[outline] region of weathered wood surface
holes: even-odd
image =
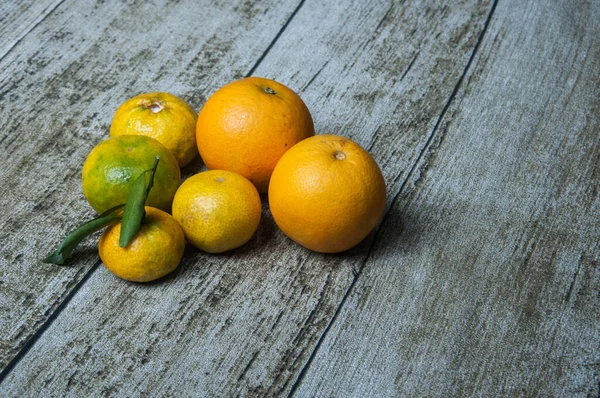
[[[0,206],[5,209],[0,219],[1,262],[0,277],[2,292],[0,300],[0,369],[4,368],[26,347],[27,341],[45,326],[61,305],[99,263],[94,240],[81,247],[83,254],[72,267],[59,267],[39,262],[73,227],[94,215],[81,193],[80,176],[82,164],[92,147],[108,136],[108,127],[116,107],[124,100],[141,92],[167,91],[183,96],[198,110],[204,100],[204,94],[232,79],[241,76],[260,58],[297,6],[297,1],[274,1],[253,5],[246,2],[187,2],[175,7],[165,2],[126,5],[119,2],[104,3],[65,1],[16,45],[0,62],[0,146],[2,162],[0,173]]]
[[[9,1],[5,0],[0,5],[0,60],[24,37],[45,19],[63,0],[13,0]]]
[[[383,224],[365,267],[299,386],[297,396],[508,396],[597,397],[600,393],[600,91],[600,3],[581,4],[575,9],[570,1],[528,2],[500,0],[481,46],[435,136]]]
[[[0,385],[1,395],[266,395],[490,395],[501,393],[560,395],[597,392],[598,364],[598,167],[598,88],[597,6],[568,11],[564,2],[500,3],[493,16],[491,2],[359,2],[343,4],[306,0],[287,26],[283,26],[297,4],[261,14],[247,2],[230,16],[227,4],[206,6],[214,19],[207,33],[194,35],[194,42],[176,55],[205,61],[191,69],[167,61],[136,75],[132,66],[172,51],[174,41],[147,50],[148,30],[130,26],[137,54],[120,47],[123,33],[106,29],[130,21],[132,13],[112,5],[93,17],[98,27],[68,35],[66,42],[47,50],[52,62],[40,66],[27,83],[42,84],[51,73],[53,85],[43,85],[34,108],[9,107],[20,116],[36,111],[36,119],[1,117],[2,138],[11,140],[23,128],[46,127],[33,142],[0,143],[4,156],[13,156],[0,176],[16,193],[0,200],[5,205],[17,206],[17,216],[2,218],[2,230],[19,225],[1,238],[10,248],[2,253],[2,288],[13,289],[2,295],[2,331],[20,321],[24,337],[4,334],[19,359],[11,362]],[[79,191],[79,167],[86,153],[105,134],[115,103],[150,86],[189,98],[196,107],[222,83],[249,72],[279,80],[299,90],[314,115],[318,133],[343,133],[370,149],[382,167],[390,195],[387,215],[380,231],[356,249],[335,257],[310,253],[281,236],[265,208],[263,222],[254,241],[230,255],[210,256],[189,250],[179,272],[160,282],[141,286],[117,280],[102,267],[95,269],[93,248],[75,268],[42,267],[34,261],[49,237],[38,237],[40,227],[73,212],[71,224],[60,223],[48,233],[56,241],[72,225],[90,215]],[[79,7],[65,3],[18,44],[71,25]],[[15,47],[2,62],[16,74],[34,54]],[[157,24],[179,35],[188,15],[170,8],[171,18],[157,17]],[[89,41],[87,49],[62,60],[62,51],[85,36]],[[49,154],[45,146],[67,133],[74,142]],[[71,96],[81,87],[84,96],[73,102],[55,94],[64,85]],[[50,123],[48,109],[61,117],[67,132]],[[24,102],[27,93],[20,81],[10,92]],[[67,170],[47,170],[43,166],[60,160]],[[36,226],[18,222],[37,205],[41,208],[28,217]],[[33,170],[21,171],[36,156],[42,158]],[[31,240],[18,258],[19,243]],[[32,346],[18,351],[33,333]],[[261,58],[262,52],[275,37],[275,45]],[[59,177],[62,187],[47,183]],[[32,180],[35,172],[45,183]],[[177,73],[165,73],[166,64]],[[18,301],[27,293],[30,302]]]
[[[352,273],[364,263],[370,242],[353,251],[337,256],[326,256],[308,252],[281,236],[267,213],[255,241],[229,256],[209,256],[191,251],[178,272],[167,280],[144,287],[119,281],[99,267],[5,379],[0,388],[13,394],[36,392],[87,394],[113,392],[151,391],[157,394],[204,392],[208,395],[237,393],[286,393],[290,390],[355,277]],[[275,78],[300,90],[314,115],[318,131],[348,135],[372,151],[383,168],[391,197],[421,152],[472,54],[492,5],[488,2],[467,2],[453,8],[442,2],[400,4],[355,2],[342,5],[305,2],[254,73]]]

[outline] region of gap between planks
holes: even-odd
[[[248,77],[252,75],[257,68],[262,62],[266,56],[270,51],[274,45],[288,26],[291,21],[303,5],[306,0],[301,0],[297,7],[294,10],[290,16],[283,25],[279,31],[271,42],[250,70],[244,77]]]
[[[75,286],[66,296],[52,313],[44,322],[40,327],[26,342],[15,357],[0,371],[0,384],[7,377],[14,368],[36,343],[67,305],[79,290],[87,281],[99,266],[102,260],[98,259],[94,265],[88,270],[81,280],[77,282]]]
[[[31,26],[27,29],[19,36],[9,46],[4,53],[0,55],[0,62],[2,62],[7,55],[31,32],[51,14],[62,4],[63,4],[65,0],[60,0],[53,5],[49,6],[41,15],[38,19],[33,22]],[[0,382],[2,379],[0,376]]]
[[[60,303],[54,311],[24,345],[19,352],[0,372],[0,384],[5,379],[20,361],[35,344],[69,303],[76,294],[98,268],[102,260],[98,260]],[[305,0],[301,0],[294,10],[270,43],[244,77],[250,77],[260,65],[264,59],[298,12],[304,4]],[[29,29],[14,42],[4,54],[0,56],[0,63],[8,53],[28,34],[62,4],[66,0],[60,0]]]
[[[332,317],[318,341],[314,349],[299,374],[290,391],[288,398],[294,396],[296,392],[312,363],[317,353],[353,289],[363,270],[365,265],[369,259],[382,223],[383,223],[414,172],[416,166],[430,147],[434,137],[435,137],[440,125],[463,82],[472,62],[478,51],[488,29],[489,25],[497,6],[498,0],[494,0],[490,11],[487,17],[483,28],[466,65],[438,119],[419,155],[413,163],[398,191],[392,200],[387,210],[378,226],[371,241],[366,255],[359,269],[353,273],[353,278],[351,283],[341,300]],[[407,69],[409,70],[417,56],[415,56]]]

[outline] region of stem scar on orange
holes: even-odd
[[[273,169],[283,154],[294,145],[304,139],[314,135],[313,120],[307,107],[296,93],[284,85],[272,80],[256,77],[251,77],[232,82],[222,87],[209,98],[200,112],[196,128],[196,139],[199,151],[206,166],[210,169],[228,170],[239,174],[250,180],[257,188],[259,192],[266,192]]]
[[[269,188],[269,207],[276,223],[287,236],[307,248],[318,252],[335,253],[349,249],[362,241],[377,224],[383,215],[386,199],[385,181],[377,164],[370,155],[357,144],[346,138],[333,135],[318,135],[300,142],[283,155],[274,170]]]

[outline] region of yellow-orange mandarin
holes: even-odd
[[[221,170],[213,170],[199,173],[191,177],[184,182],[176,193],[173,203],[173,216],[181,225],[187,238],[193,245],[202,250],[211,253],[219,253],[239,247],[248,241],[257,229],[261,216],[261,203],[259,194],[253,184],[243,177],[235,173]]]
[[[125,135],[144,135],[155,139],[167,148],[176,158],[180,167],[187,165],[198,153],[195,136],[195,128],[197,116],[194,110],[183,100],[171,94],[162,92],[140,94],[126,101],[117,109],[113,118],[110,129],[110,137]]]
[[[106,228],[101,237],[98,244],[99,254],[105,266],[114,274],[123,279],[138,282],[148,282],[162,277],[176,269],[183,255],[185,244],[184,234],[180,226],[169,214],[158,209],[146,206],[145,210],[146,214],[140,230],[125,248],[119,247],[119,239],[121,228],[121,222],[115,223]]]

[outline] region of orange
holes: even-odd
[[[239,247],[248,241],[257,229],[261,216],[261,203],[259,195],[253,184],[243,177],[233,172],[218,170],[213,170],[196,174],[185,181],[176,193],[173,203],[173,217],[179,222],[183,229],[186,237],[193,245],[202,250],[211,253],[219,253]]]
[[[119,247],[119,238],[121,227],[121,222],[115,223],[106,228],[100,238],[98,246],[100,257],[107,268],[118,277],[131,281],[140,282],[148,282],[162,277],[176,269],[184,253],[185,241],[182,229],[172,216],[158,209],[150,207],[145,207],[146,216],[139,231],[131,242],[124,248]]]
[[[197,116],[194,110],[183,100],[171,94],[162,92],[156,92],[138,95],[124,102],[117,110],[113,118],[110,129],[110,137],[125,135],[145,135],[157,140],[173,153],[181,167],[187,165],[198,153],[195,136],[195,128]]]
[[[154,180],[154,186],[149,195],[147,205],[165,210],[169,210],[175,193],[180,183],[180,170],[176,159],[164,146],[154,139],[144,136],[130,136],[111,137],[97,145],[89,154],[84,164],[82,172],[82,186],[85,197],[93,208],[100,213],[114,206],[125,203],[129,193],[130,187],[138,176],[144,171],[152,168],[156,156],[161,156]]]
[[[199,114],[196,130],[196,137],[198,148],[204,162],[209,169],[219,169],[233,171],[250,180],[257,188],[259,192],[267,192],[270,177],[277,162],[286,151],[298,142],[314,134],[313,121],[308,109],[299,96],[289,88],[272,80],[256,77],[251,77],[229,83],[214,93],[207,101]]]
[[[269,188],[269,201],[270,209],[276,223],[287,236],[307,248],[318,252],[331,253],[340,252],[351,248],[364,239],[380,220],[384,210],[386,198],[385,182],[378,166],[371,156],[357,144],[346,138],[333,135],[319,135],[307,139],[294,146],[282,157],[274,170]]]

